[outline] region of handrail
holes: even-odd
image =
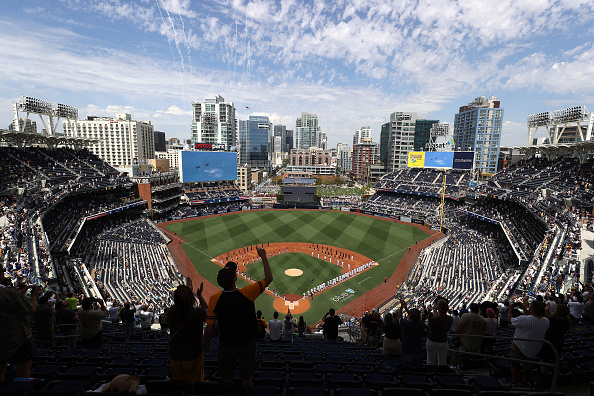
[[[466,337],[470,338],[493,339],[512,340],[540,342],[545,343],[551,347],[555,355],[555,364],[551,363],[537,362],[533,360],[518,359],[509,357],[484,354],[480,353],[470,352],[455,350],[458,353],[474,356],[480,356],[494,359],[495,360],[504,360],[535,364],[541,366],[550,367],[554,367],[553,377],[551,384],[551,392],[555,392],[560,368],[560,355],[556,348],[550,341],[543,339],[525,338],[521,338],[502,336],[486,336],[480,335],[458,334],[448,334],[448,337]]]

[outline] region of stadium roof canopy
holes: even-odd
[[[0,142],[4,142],[19,147],[23,147],[38,144],[46,145],[50,148],[54,148],[61,145],[64,146],[71,146],[77,149],[79,149],[87,145],[98,142],[96,139],[92,139],[54,135],[45,135],[37,133],[14,131],[4,129],[0,129]]]
[[[585,162],[589,153],[594,152],[594,140],[587,141],[572,143],[545,144],[518,146],[507,146],[508,148],[516,150],[529,155],[538,154],[543,154],[549,159],[553,159],[558,156],[564,154],[573,154],[580,158],[580,162]]]

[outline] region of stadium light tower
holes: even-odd
[[[52,102],[23,95],[18,101],[13,103],[14,121],[15,129],[20,132],[20,121],[19,111],[27,113],[25,120],[27,120],[30,114],[38,114],[46,130],[49,135],[54,135],[59,122],[62,118],[76,121],[78,118],[78,108],[73,106]],[[47,123],[46,120],[43,116],[47,116]]]
[[[594,112],[589,112],[585,105],[583,105],[552,111],[554,112],[545,112],[528,115],[527,120],[528,134],[527,145],[532,145],[533,140],[540,127],[544,127],[548,135],[550,144],[559,144],[562,139],[572,139],[576,142],[581,141],[590,141],[592,138],[592,131],[594,124]],[[571,137],[569,133],[564,136],[565,132],[572,132]]]

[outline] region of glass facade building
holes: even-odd
[[[270,167],[270,162],[271,124],[267,116],[250,116],[248,120],[239,120],[239,158],[240,164],[247,164],[254,168],[262,168],[266,169]]]
[[[500,108],[500,103],[494,95],[488,99],[481,97],[476,98],[473,102],[466,106],[461,107],[458,114],[456,114],[454,124],[454,138],[455,150],[460,151],[475,151],[475,170],[483,173],[492,174],[496,173],[498,161],[503,121],[503,108]]]

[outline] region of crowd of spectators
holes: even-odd
[[[462,172],[450,171],[446,172],[428,169],[409,168],[398,170],[389,174],[385,175],[372,187],[377,190],[394,190],[405,191],[413,194],[441,196],[443,188],[444,174],[446,179],[446,186],[445,191],[446,195],[457,197],[464,197],[467,187],[467,183],[470,179],[470,174],[467,172]]]

